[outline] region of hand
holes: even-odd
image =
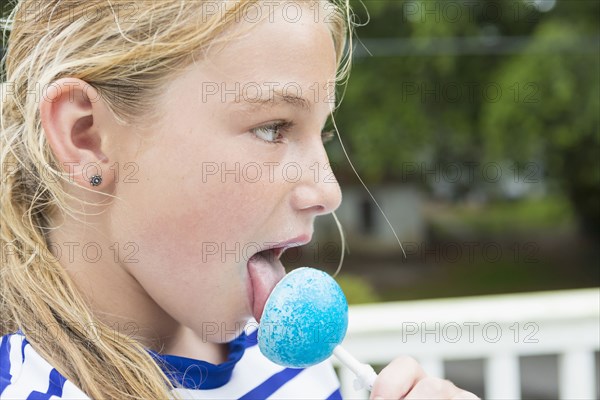
[[[425,372],[415,359],[408,357],[398,357],[381,371],[373,386],[370,398],[371,400],[380,399],[407,399],[466,399],[470,400],[479,398],[474,394],[461,389],[457,387],[451,382],[447,380],[427,376]]]

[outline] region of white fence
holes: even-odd
[[[521,399],[519,356],[558,354],[559,398],[564,399],[595,399],[598,395],[596,385],[598,372],[595,362],[594,352],[600,350],[600,289],[577,290],[428,300],[351,306],[348,331],[343,346],[360,361],[378,365],[385,365],[398,355],[407,354],[419,360],[428,374],[444,377],[444,360],[485,359],[484,381],[485,393],[476,393],[486,399]],[[353,388],[354,377],[350,371],[341,366],[339,372],[344,398],[352,399],[368,398],[367,392],[356,392]]]

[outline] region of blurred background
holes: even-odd
[[[373,332],[396,328],[400,335],[416,323],[415,344],[406,338],[387,350],[421,356],[444,339],[442,328],[453,321],[462,327],[463,340],[438,349],[450,359],[434,361],[432,370],[487,398],[598,398],[600,271],[600,84],[600,2],[588,0],[407,1],[397,0],[352,1],[358,24],[353,67],[336,119],[350,161],[380,206],[381,212],[354,172],[337,139],[326,146],[343,192],[343,202],[337,214],[344,228],[349,249],[338,278],[351,304],[400,302],[377,320],[366,318]],[[316,242],[287,256],[290,266],[317,265],[335,273],[340,257],[340,238],[332,217],[319,220]],[[530,322],[536,329],[537,344],[514,337],[509,347],[484,339],[481,353],[469,355],[465,321],[498,322],[505,337]],[[556,333],[558,342],[581,343],[594,336],[581,359],[567,356],[567,349],[547,347]],[[472,306],[465,302],[450,308],[453,298],[465,296],[477,305],[489,304],[489,309],[463,315]],[[576,330],[575,307],[585,307],[591,327]],[[587,384],[565,375],[570,368],[588,375]],[[550,326],[544,322],[568,302],[562,318]],[[579,288],[592,288],[580,302],[570,303]],[[512,358],[492,361],[484,352],[516,355]],[[406,253],[405,257],[385,217],[395,229]],[[382,308],[356,308],[374,316]],[[508,379],[502,382],[487,382],[496,373]],[[578,392],[565,387],[580,384],[590,389]],[[545,301],[547,308],[529,313],[524,308],[542,306]],[[428,308],[448,310],[445,315],[431,314]],[[520,298],[529,293],[556,297]],[[555,325],[572,331],[554,332]],[[362,359],[375,361],[366,350]],[[423,313],[410,314],[413,305]],[[395,328],[384,328],[394,318]],[[439,299],[433,303],[418,299]],[[361,355],[359,345],[352,350]]]
[[[337,95],[344,100],[335,116],[348,159],[338,139],[327,145],[332,167],[343,189],[343,202],[337,214],[343,226],[348,246],[338,280],[352,305],[348,346],[365,361],[381,366],[399,353],[417,356],[428,369],[485,398],[598,398],[600,271],[600,2],[593,0],[464,0],[453,1],[351,0],[358,24],[350,82]],[[286,252],[284,264],[292,268],[307,264],[335,273],[342,250],[339,234],[332,217],[319,219],[313,244]],[[486,327],[493,326],[505,339],[495,341]],[[460,331],[461,340],[451,339],[447,326]],[[473,340],[465,341],[468,326],[473,326]],[[343,371],[345,395],[352,397]],[[376,351],[373,340],[386,346]],[[360,344],[364,335],[370,345]]]
[[[600,2],[588,0],[566,1],[425,1],[377,0],[353,4],[359,22],[370,22],[359,28],[352,73],[336,118],[343,143],[354,166],[389,219],[408,253],[405,258],[386,220],[356,176],[337,141],[328,144],[330,159],[345,196],[338,214],[347,234],[349,250],[340,279],[353,278],[377,290],[359,300],[393,300],[590,287],[600,285],[598,240],[600,236]],[[333,220],[324,220],[320,231],[325,242],[340,243]],[[339,258],[331,246],[319,256],[321,263],[334,267]]]

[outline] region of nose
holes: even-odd
[[[297,210],[317,215],[329,214],[337,209],[341,203],[342,198],[340,186],[335,177],[321,139],[317,138],[309,148],[305,148],[300,157],[301,161],[302,171],[301,179],[294,186],[292,192],[292,207]]]

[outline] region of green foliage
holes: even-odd
[[[364,2],[371,18],[369,24],[357,30],[357,34],[372,50],[374,57],[362,56],[356,59],[346,96],[337,116],[342,137],[360,174],[373,182],[402,180],[402,167],[408,162],[446,163],[503,161],[542,162],[550,180],[559,182],[583,221],[594,230],[600,230],[600,168],[598,164],[600,95],[599,28],[600,2],[590,0],[558,1],[554,9],[544,14],[523,0],[496,0],[469,2],[375,0]],[[367,20],[364,4],[356,1],[353,6],[363,22]],[[346,162],[340,152],[332,151],[332,160],[342,166]],[[365,54],[359,43],[356,51]]]
[[[541,151],[563,149],[571,147],[588,137],[597,139],[600,104],[600,95],[599,82],[600,61],[597,52],[592,49],[574,54],[541,53],[535,52],[535,48],[554,46],[561,43],[568,45],[579,36],[577,26],[561,21],[547,21],[539,26],[526,53],[507,62],[497,73],[497,81],[506,85],[517,82],[522,84],[520,97],[505,96],[497,103],[486,103],[483,108],[482,129],[487,131],[491,153],[507,153],[520,160],[527,160]]]
[[[335,278],[342,289],[346,297],[349,304],[353,304],[372,303],[381,301],[381,299],[376,292],[373,286],[365,279],[358,276],[345,273],[341,273],[343,274]]]
[[[508,155],[516,161],[540,158],[547,164],[550,175],[556,177],[573,202],[584,225],[596,233],[600,227],[600,167],[598,160],[600,145],[599,129],[600,123],[600,60],[596,48],[581,49],[569,55],[550,52],[539,53],[536,49],[554,46],[568,46],[587,33],[585,24],[579,25],[569,21],[549,20],[539,25],[525,54],[511,59],[497,72],[497,80],[502,83],[523,82],[523,98],[502,98],[497,104],[487,104],[483,107],[481,125],[487,136],[486,144],[490,155]],[[529,96],[536,91],[537,96]]]
[[[460,231],[463,235],[467,233],[474,237],[485,237],[493,235],[505,235],[509,236],[517,233],[532,234],[549,230],[568,229],[572,226],[574,220],[571,207],[567,199],[555,196],[536,199],[530,199],[514,202],[510,201],[496,202],[489,205],[484,208],[477,208],[461,205],[452,207],[443,212],[439,213],[429,221],[432,225],[438,236],[453,236],[451,231]]]

